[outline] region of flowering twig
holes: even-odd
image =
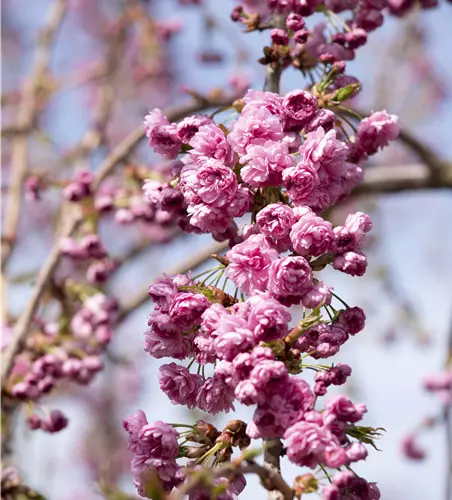
[[[168,272],[168,275],[184,274],[190,270],[194,270],[200,266],[209,259],[210,259],[212,255],[223,251],[227,248],[227,242],[217,243],[208,246],[208,247],[183,261]],[[119,314],[119,321],[124,321],[128,316],[131,313],[144,304],[149,298],[148,292],[146,288],[127,304],[124,305]]]
[[[20,351],[25,342],[28,332],[28,328],[46,287],[61,257],[59,237],[57,238],[37,277],[35,288],[25,308],[16,323],[11,341],[4,355],[1,374],[3,383],[13,367],[14,358]],[[96,190],[103,180],[107,177],[117,164],[125,158],[137,145],[144,136],[143,128],[139,127],[125,138],[107,157],[100,165],[93,185]],[[223,95],[211,99],[207,98],[198,99],[188,105],[171,108],[167,111],[167,115],[172,120],[178,120],[183,117],[210,107],[225,106],[233,102],[237,96]],[[63,237],[72,235],[80,223],[81,219],[79,214],[71,214],[70,219],[66,224],[63,231]],[[62,210],[62,220],[66,219],[66,210]]]

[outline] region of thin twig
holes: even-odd
[[[4,354],[1,373],[3,384],[9,375],[13,366],[15,356],[20,352],[27,338],[30,323],[39,305],[40,300],[49,281],[60,259],[60,238],[57,238],[48,256],[39,272],[33,292],[25,308],[22,312],[15,326],[10,344]],[[107,157],[100,165],[94,183],[95,190],[120,161],[126,157],[137,145],[144,136],[144,133],[141,126],[124,139]],[[211,99],[199,99],[190,104],[169,109],[165,113],[169,120],[176,121],[187,115],[213,107],[221,107],[230,104],[235,100],[236,96],[221,96]],[[81,221],[80,214],[71,213],[69,217],[69,221],[64,224],[63,236],[69,236],[74,233]],[[61,217],[63,221],[68,216],[63,208]]]
[[[207,247],[201,251],[183,261],[168,272],[168,275],[184,274],[190,270],[194,270],[200,266],[210,258],[214,254],[224,251],[227,247],[227,242],[216,243]],[[120,322],[124,321],[130,314],[149,300],[148,292],[146,288],[127,304],[124,305],[121,309],[118,320]]]
[[[4,231],[2,241],[1,269],[3,273],[14,247],[20,214],[22,186],[26,174],[28,161],[28,135],[36,119],[38,111],[38,102],[40,90],[44,83],[44,79],[49,67],[52,46],[55,36],[64,16],[67,6],[67,0],[55,0],[50,7],[48,18],[45,28],[41,31],[37,43],[37,47],[31,72],[25,83],[21,102],[18,110],[16,127],[17,133],[12,140],[11,163],[11,170],[9,178],[9,185],[5,210]]]

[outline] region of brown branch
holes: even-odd
[[[188,272],[190,270],[194,270],[208,260],[213,254],[223,252],[227,247],[227,242],[225,242],[212,244],[201,251],[183,261],[172,269],[166,274],[170,275],[183,274]],[[125,320],[133,311],[145,304],[149,298],[147,288],[141,292],[132,300],[121,308],[118,321],[121,322]]]
[[[169,500],[181,500],[191,492],[195,488],[207,480],[211,481],[216,478],[224,477],[231,480],[242,474],[256,474],[261,480],[262,485],[271,492],[276,491],[280,493],[281,500],[292,500],[294,496],[294,492],[281,476],[278,472],[270,470],[263,466],[251,461],[249,462],[243,461],[243,457],[223,466],[211,468],[207,468],[197,473],[169,496]]]
[[[14,328],[12,339],[4,355],[1,374],[3,384],[9,375],[13,366],[15,356],[21,351],[26,340],[30,323],[39,305],[40,300],[47,286],[60,259],[60,243],[58,237],[53,246],[38,275],[33,292],[25,308],[22,312]],[[103,180],[111,173],[115,166],[133,150],[144,136],[144,133],[141,126],[126,137],[106,158],[99,167],[93,187],[97,189]],[[187,115],[213,107],[223,107],[229,105],[235,100],[236,96],[221,96],[210,99],[198,99],[193,103],[183,106],[171,108],[165,112],[169,120],[176,121]],[[70,220],[63,226],[63,236],[69,236],[73,234],[81,222],[81,215],[72,211],[69,215]],[[67,210],[63,209],[61,217],[63,221],[67,216]]]
[[[283,448],[282,443],[280,439],[264,439],[264,467],[273,474],[280,475],[280,458],[282,454]],[[268,499],[271,500],[282,500],[286,497],[281,490],[277,489],[272,489],[274,490],[269,490]]]
[[[21,102],[19,106],[16,125],[15,126],[19,133],[12,138],[11,168],[5,212],[4,235],[2,242],[1,268],[3,272],[14,246],[20,214],[22,185],[26,174],[28,159],[28,133],[32,127],[37,115],[39,93],[49,67],[52,46],[55,36],[63,18],[67,5],[67,0],[55,0],[49,9],[48,22],[38,38],[37,47],[31,73],[25,83]]]
[[[369,167],[365,169],[365,180],[353,190],[352,195],[357,194],[373,194],[397,192],[412,190],[416,190],[442,188],[452,188],[452,163],[442,163],[441,169],[437,171],[435,176],[432,176],[429,168],[422,164],[404,165],[396,166],[394,165]]]

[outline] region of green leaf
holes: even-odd
[[[349,85],[348,85],[337,90],[337,91],[332,100],[338,102],[342,102],[348,99],[360,91],[361,85],[358,83],[354,83]]]

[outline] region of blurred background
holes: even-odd
[[[9,184],[15,128],[23,94],[35,66],[37,42],[58,8],[62,9],[48,53],[50,60],[40,80],[27,139],[28,161],[21,181],[26,188],[19,220],[18,240],[7,266],[8,286],[3,291],[3,336],[25,305],[36,273],[50,249],[61,202],[61,187],[80,166],[95,170],[110,151],[141,124],[147,110],[187,102],[193,92],[204,94],[216,89],[232,93],[263,86],[264,68],[256,62],[268,40],[268,32],[243,35],[229,18],[234,0],[179,1],[61,0],[2,0],[2,209]],[[365,402],[370,410],[364,424],[387,429],[378,446],[356,470],[369,480],[378,482],[384,500],[408,500],[443,499],[452,444],[442,400],[422,388],[426,376],[444,371],[452,341],[452,189],[405,186],[355,196],[334,211],[332,219],[341,220],[346,212],[360,210],[370,213],[375,226],[367,250],[369,266],[366,276],[358,280],[324,270],[325,279],[349,304],[362,306],[368,315],[367,328],[344,347],[336,358],[353,366],[353,376],[345,388],[356,402]],[[105,359],[105,369],[90,386],[64,385],[43,403],[62,409],[71,421],[67,429],[54,435],[26,430],[23,413],[15,427],[13,450],[25,482],[50,499],[99,499],[100,491],[117,487],[134,494],[122,418],[141,407],[151,420],[178,422],[201,417],[172,405],[159,390],[157,376],[159,362],[143,352],[143,336],[152,304],[146,297],[147,286],[160,274],[177,268],[187,257],[212,244],[208,236],[179,235],[174,228],[140,220],[130,221],[120,209],[100,222],[100,236],[118,264],[103,288],[118,298],[122,312]],[[423,11],[416,9],[401,19],[387,16],[384,26],[374,33],[347,70],[363,82],[363,90],[354,104],[361,110],[385,109],[400,116],[402,126],[442,161],[452,162],[452,30],[452,6],[444,2],[437,8]],[[140,189],[133,172],[159,169],[158,160],[142,141],[103,184],[104,191],[126,185],[128,199],[139,199]],[[389,174],[424,170],[419,154],[400,142],[373,158],[370,169],[384,167]],[[304,85],[299,73],[288,69],[282,80],[282,93]],[[404,439],[412,434],[425,455],[423,459],[411,460]],[[258,484],[252,481],[240,498],[256,498]],[[79,271],[63,261],[59,274],[76,276]],[[283,472],[288,479],[295,477],[297,469],[284,461]],[[250,409],[238,407],[238,418],[251,419]],[[36,181],[41,195],[36,200]]]

